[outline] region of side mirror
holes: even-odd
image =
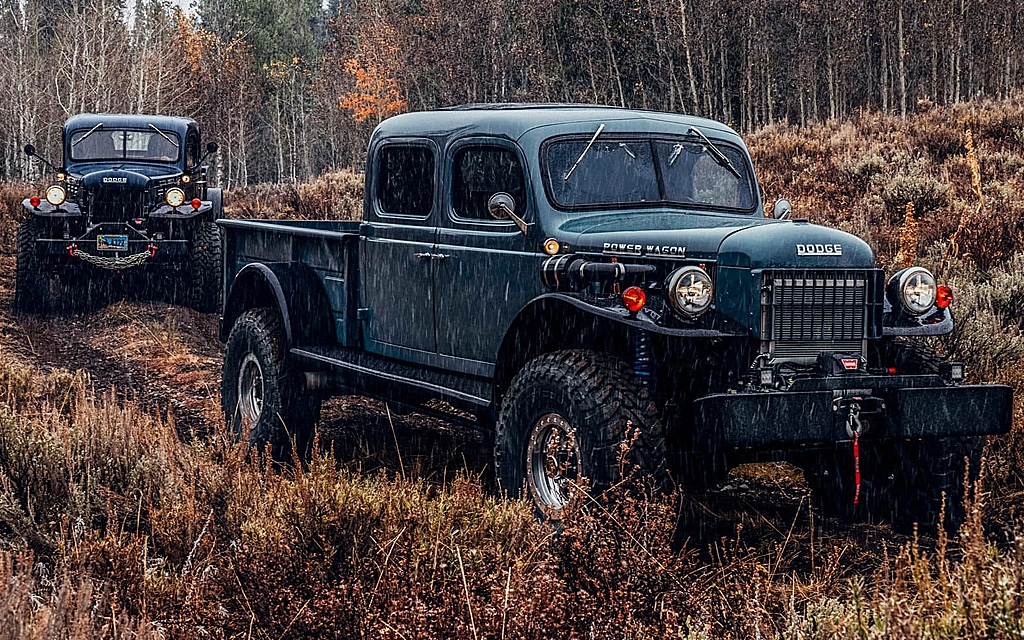
[[[515,202],[511,195],[505,192],[497,192],[489,198],[487,204],[488,210],[492,217],[498,220],[507,220],[511,219],[525,236],[528,232],[528,224],[519,216],[515,213]]]
[[[779,220],[784,220],[789,219],[792,213],[792,205],[787,199],[781,198],[775,202],[773,210],[773,218]]]
[[[216,153],[219,147],[217,143],[211,140],[206,146],[206,150],[207,154],[211,154]]]
[[[503,192],[499,192],[492,195],[487,202],[488,209],[491,216],[497,220],[508,220],[514,213],[515,204],[513,199],[510,194]]]
[[[33,144],[26,144],[24,148],[24,153],[30,157],[36,155],[36,150]]]

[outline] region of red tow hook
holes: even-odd
[[[149,244],[151,245],[147,245],[147,249],[149,252],[150,258],[153,258],[157,252],[159,248],[155,245]]]
[[[75,257],[75,252],[77,249],[77,244],[71,244],[66,247],[66,249],[71,257]]]

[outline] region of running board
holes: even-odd
[[[405,387],[458,406],[477,409],[489,407],[491,403],[492,385],[486,380],[411,365],[377,356],[364,351],[330,346],[304,346],[290,349],[291,356],[329,369],[340,377],[344,385],[356,391],[380,397],[384,390],[379,388],[382,383],[390,387]]]

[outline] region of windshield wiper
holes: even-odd
[[[147,126],[155,131],[166,140],[172,144],[176,149],[179,148],[179,144],[165,133],[157,128],[150,122]]]
[[[96,125],[80,138],[71,144],[72,148],[73,148],[90,136],[97,130],[103,127],[103,123],[101,122]]]
[[[598,137],[603,131],[605,127],[605,123],[601,123],[583,151],[562,180],[566,182],[585,156],[587,154]]]
[[[741,175],[735,167],[719,148],[715,146],[700,130],[695,127],[690,127],[688,133],[695,134],[701,138],[706,148],[712,156],[718,165],[729,170],[737,179],[742,179]]]

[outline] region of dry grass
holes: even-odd
[[[323,174],[309,182],[296,185],[286,184],[259,184],[232,190],[225,195],[225,209],[227,217],[244,218],[281,219],[289,218],[351,220],[361,218],[363,210],[363,173],[348,169]]]

